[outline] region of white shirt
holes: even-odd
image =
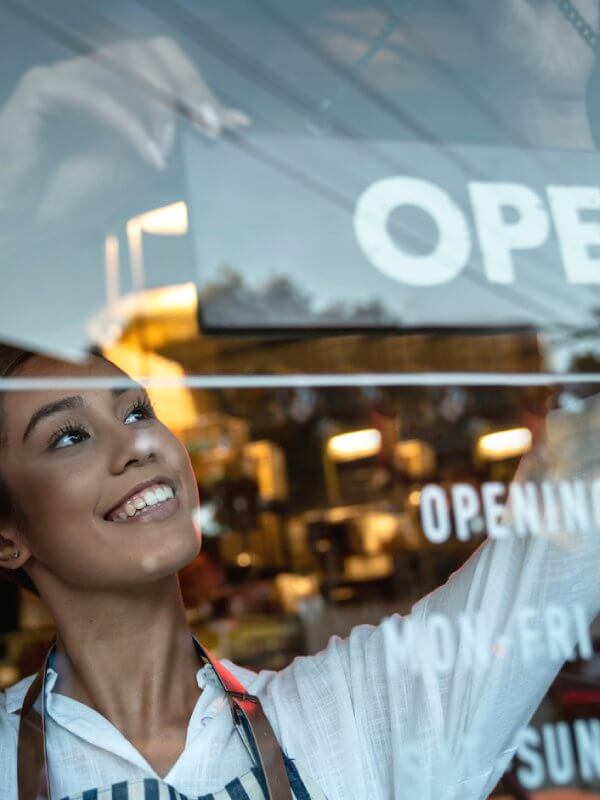
[[[299,657],[284,671],[255,673],[227,664],[250,692],[258,695],[286,753],[298,761],[331,800],[388,800],[479,800],[488,796],[514,753],[516,732],[526,725],[563,661],[545,643],[543,614],[521,610],[559,603],[567,609],[582,604],[589,623],[600,607],[599,536],[587,536],[565,541],[513,536],[503,540],[488,540],[445,585],[421,600],[407,617],[392,616],[377,627],[359,625],[345,641],[334,637],[323,652],[313,657]],[[84,705],[52,692],[55,674],[47,682],[47,734],[52,800],[93,787],[104,787],[120,780],[158,777],[132,745],[102,716]],[[203,690],[190,720],[185,749],[164,780],[189,797],[215,791],[250,768],[249,756],[234,728],[222,692],[210,680],[210,668],[204,667],[197,675]],[[462,613],[480,613],[481,631],[489,635],[488,659],[473,667],[467,634],[462,630],[457,658],[443,666],[443,647],[436,658],[427,653],[424,624],[443,638],[445,618],[457,621]],[[31,677],[0,694],[0,771],[3,800],[16,800],[16,753],[19,710]],[[523,639],[528,648],[516,645]]]
[[[297,762],[330,800],[485,800],[515,752],[519,730],[527,724],[578,637],[600,609],[600,533],[592,518],[583,532],[520,536],[512,532],[505,538],[487,540],[446,584],[418,602],[406,618],[395,614],[377,626],[357,626],[345,640],[334,637],[319,655],[298,658],[283,671],[255,673],[227,664],[248,691],[258,696],[286,754]],[[158,776],[133,746],[100,713],[52,691],[57,676],[49,674],[47,684],[47,743],[52,800],[122,781]],[[189,723],[184,751],[163,780],[190,797],[218,791],[252,767],[249,756],[233,725],[228,705],[209,667],[197,672],[202,691]],[[578,416],[573,420],[559,416],[557,425],[548,425],[548,462],[554,465],[540,473],[534,462],[520,464],[519,480],[567,477],[593,478],[597,471],[597,429],[588,427],[596,418]],[[0,800],[17,800],[16,765],[19,713],[31,676],[0,695]],[[596,482],[592,503],[600,514],[600,482]]]

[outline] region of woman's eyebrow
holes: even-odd
[[[35,427],[42,419],[65,410],[80,409],[84,404],[83,396],[68,396],[47,404],[36,410],[29,421],[23,436],[23,442],[27,439]]]
[[[143,391],[143,387],[135,381],[131,381],[131,385],[120,386],[112,388],[111,391],[112,396],[116,399],[127,392],[135,389]]]

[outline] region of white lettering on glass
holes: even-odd
[[[490,538],[503,539],[509,536],[553,536],[563,533],[572,535],[583,534],[600,527],[600,478],[590,484],[578,479],[573,481],[563,480],[556,483],[545,481],[540,484],[532,482],[504,484],[499,482],[483,482],[479,488],[467,483],[456,483],[447,491],[439,484],[427,484],[421,491],[420,509],[422,530],[427,539],[434,544],[446,543],[454,531],[458,541],[468,541],[477,535],[472,522],[484,516],[485,531]]]
[[[471,182],[469,188],[473,210],[487,277],[493,283],[512,283],[515,279],[512,252],[516,250],[529,250],[538,248],[546,241],[550,228],[549,216],[544,207],[542,199],[528,187],[514,183]],[[512,209],[516,214],[517,220],[513,222],[506,221],[506,209]]]
[[[391,177],[372,184],[359,198],[354,217],[354,229],[359,244],[365,255],[377,269],[392,278],[408,285],[424,287],[443,284],[455,278],[469,262],[472,246],[471,232],[464,214],[446,191],[428,181],[407,177]],[[418,207],[432,218],[438,230],[438,243],[430,253],[421,255],[402,249],[398,241],[391,236],[389,229],[390,216],[394,210],[403,206]]]
[[[600,257],[593,258],[591,248],[600,246],[600,218],[597,213],[600,209],[600,190],[596,187],[586,187],[550,186],[548,190],[549,200],[558,237],[559,245],[568,281],[574,284],[589,284],[600,283]],[[581,218],[581,212],[596,212],[594,220],[585,221]]]
[[[446,190],[430,181],[410,176],[393,176],[376,181],[361,194],[356,205],[353,222],[357,242],[367,259],[379,270],[394,280],[410,286],[427,287],[442,285],[456,278],[469,263],[473,249],[473,227],[479,243],[485,275],[490,283],[510,284],[516,282],[514,253],[537,250],[549,241],[552,220],[555,229],[566,282],[577,285],[600,283],[600,252],[593,252],[600,249],[600,189],[596,186],[551,186],[547,188],[548,203],[530,187],[516,182],[470,182],[467,186],[471,207],[472,220]],[[414,253],[400,235],[392,236],[390,225],[392,212],[404,206],[413,206],[428,215],[437,228],[438,240],[427,254]]]

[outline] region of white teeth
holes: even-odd
[[[159,502],[157,497],[155,493],[151,490],[144,491],[142,496],[148,506],[152,506],[157,504]]]
[[[148,489],[137,495],[129,499],[117,510],[113,514],[112,519],[120,521],[125,521],[134,516],[148,506],[153,506],[175,497],[174,491],[169,485],[156,485],[152,489]]]

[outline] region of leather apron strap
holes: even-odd
[[[17,766],[18,800],[45,800],[50,797],[47,776],[45,742],[45,713],[40,714],[33,706],[39,696],[45,697],[45,676],[52,647],[46,657],[42,666],[36,675],[27,692],[21,710],[18,737]],[[42,709],[44,706],[44,699],[42,699]]]
[[[199,653],[212,667],[228,699],[236,728],[245,743],[244,731],[249,733],[253,751],[249,754],[263,772],[268,800],[293,800],[281,749],[258,698],[247,693],[243,685],[208,651],[193,639]],[[21,711],[18,739],[17,764],[18,800],[45,800],[50,798],[48,783],[45,741],[45,710],[40,715],[34,707],[37,698],[42,695],[42,710],[45,705],[45,678],[52,647],[27,692]]]
[[[212,667],[228,699],[236,728],[245,742],[244,732],[249,734],[253,746],[250,753],[251,757],[262,771],[265,778],[268,800],[293,800],[291,788],[289,783],[281,749],[268,719],[258,698],[246,692],[245,688],[231,672],[195,639],[194,640],[198,651]]]

